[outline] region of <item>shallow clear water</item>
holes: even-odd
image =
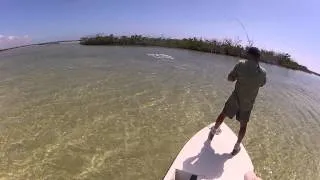
[[[237,60],[228,57],[176,49],[129,47],[91,47],[76,45],[51,45],[12,50],[0,53],[0,179],[157,179],[162,179],[171,163],[186,141],[199,130],[213,121],[221,110],[225,101],[233,89],[233,84],[226,81],[226,76]],[[263,65],[268,71],[268,83],[259,93],[244,143],[259,175],[264,179],[320,179],[320,78],[315,76],[267,65]],[[171,56],[175,59],[157,58],[147,54],[160,53]],[[225,121],[237,133],[238,123],[233,120]]]

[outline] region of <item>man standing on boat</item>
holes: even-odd
[[[235,88],[233,92],[226,102],[224,107],[222,111],[216,120],[214,127],[212,127],[210,132],[208,136],[208,140],[211,141],[215,134],[219,134],[219,127],[222,123],[224,121],[225,117],[229,117],[231,120],[235,115],[240,124],[240,129],[238,135],[238,139],[236,143],[232,152],[232,155],[236,155],[240,150],[240,144],[242,140],[245,135],[247,126],[254,103],[260,87],[264,86],[266,82],[266,71],[259,65],[260,53],[259,49],[255,47],[249,47],[247,50],[247,60],[241,60],[228,75],[228,80],[233,82],[236,81]]]

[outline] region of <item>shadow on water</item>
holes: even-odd
[[[187,172],[197,172],[197,175],[202,175],[206,177],[207,178],[218,178],[223,174],[224,170],[224,164],[227,160],[232,158],[232,155],[228,153],[220,154],[215,153],[214,149],[210,146],[210,142],[206,141],[200,152],[196,156],[190,157],[184,161],[183,166],[183,170]]]

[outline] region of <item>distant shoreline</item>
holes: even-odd
[[[75,42],[80,42],[80,40],[62,40],[64,41],[60,41],[46,42],[33,44],[29,44],[20,46],[12,47],[10,48],[0,49],[0,52],[5,51],[16,49],[26,47],[41,45],[45,45],[56,44],[64,43]]]
[[[66,43],[79,43],[82,45],[109,45],[132,46],[155,46],[171,48],[176,48],[192,50],[223,55],[237,57],[241,58],[245,58],[245,47],[243,47],[239,44],[231,40],[219,41],[215,40],[211,41],[194,38],[184,39],[174,39],[156,38],[144,37],[140,35],[134,35],[129,37],[125,36],[118,37],[113,35],[105,36],[100,36],[98,35],[94,37],[85,37],[78,40],[68,40],[48,42],[32,44],[25,45],[3,49],[0,49],[0,52],[26,47],[45,45],[57,44]],[[262,55],[261,61],[265,63],[282,67],[289,69],[301,71],[319,76],[320,76],[320,73],[317,73],[310,70],[308,68],[297,63],[291,59],[289,54],[280,53],[276,53],[272,51],[262,50],[261,49]]]
[[[243,47],[239,41],[234,41],[230,39],[226,39],[222,41],[216,40],[210,40],[194,38],[175,39],[169,38],[160,38],[148,37],[140,35],[124,36],[115,36],[111,34],[107,36],[103,36],[99,34],[93,37],[85,37],[81,38],[80,43],[82,45],[102,45],[139,46],[154,46],[185,49],[224,55],[242,58],[246,58],[246,49],[249,47]],[[278,66],[283,67],[289,69],[301,71],[319,76],[320,74],[310,70],[305,66],[301,65],[294,61],[288,53],[280,53],[268,50],[261,49],[261,62]]]

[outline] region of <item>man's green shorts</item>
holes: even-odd
[[[237,120],[240,122],[248,122],[251,114],[251,110],[253,109],[246,110],[242,110],[239,104],[239,101],[237,95],[234,93],[232,93],[232,94],[228,99],[223,109],[223,113],[228,117],[231,119],[235,116],[236,116],[236,120]]]

